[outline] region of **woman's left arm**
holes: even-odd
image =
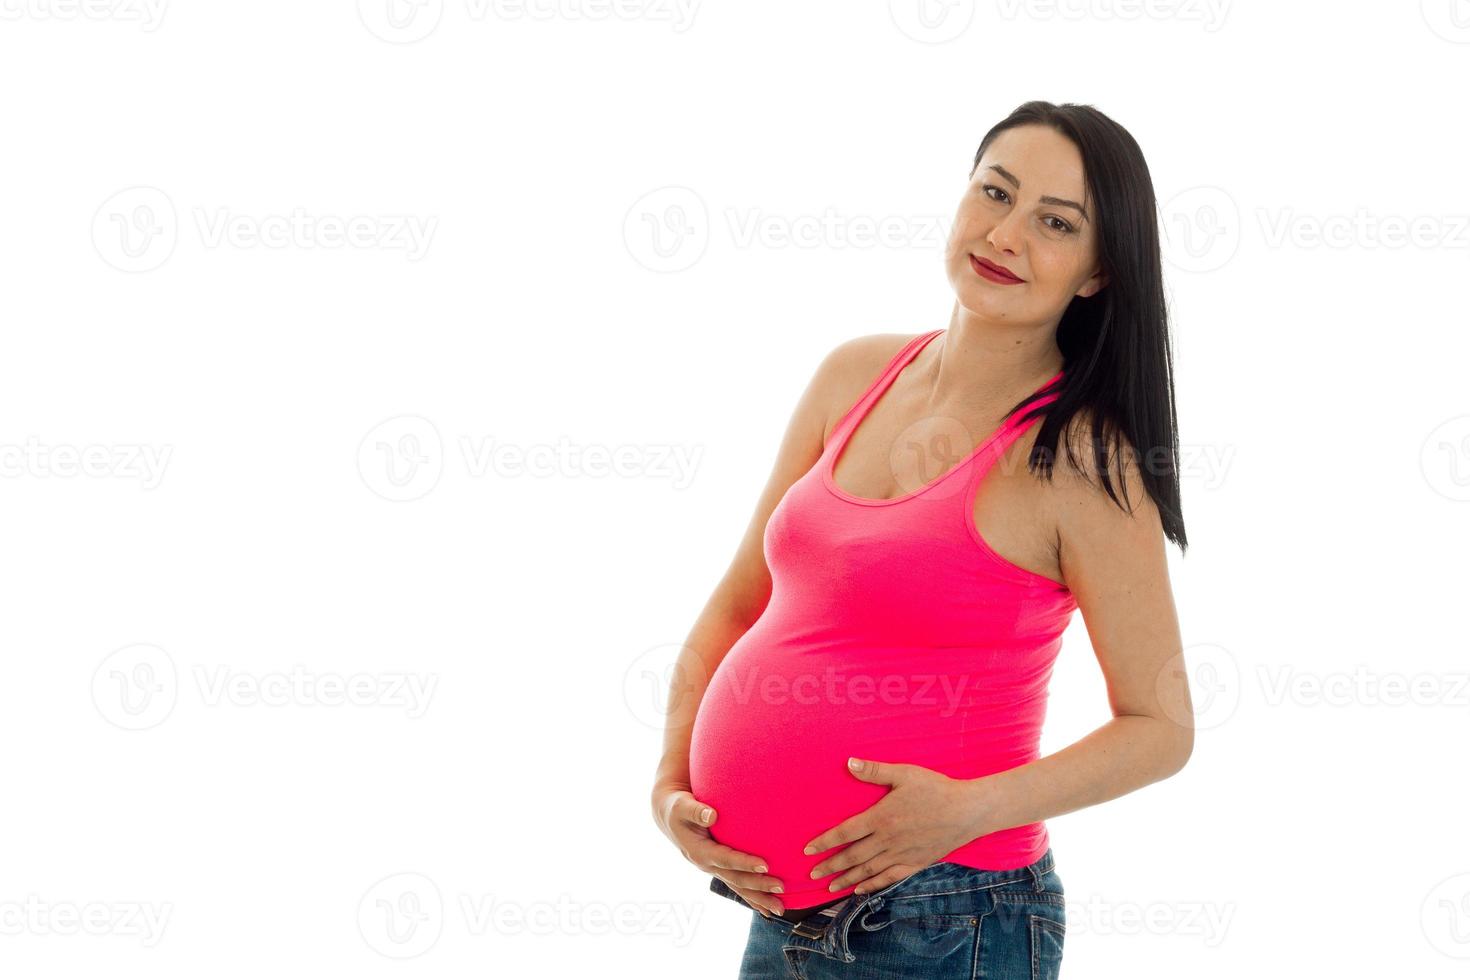
[[[1133,512],[1126,512],[1103,491],[1094,468],[1087,478],[1065,471],[1065,452],[1059,458],[1048,497],[1064,580],[1076,600],[1105,679],[1113,718],[1077,742],[1025,765],[976,779],[955,779],[919,766],[855,759],[849,765],[856,778],[893,787],[877,804],[813,839],[808,855],[848,844],[813,868],[813,879],[837,873],[828,886],[833,891],[855,884],[860,894],[878,890],[924,867],[968,841],[1001,830],[1040,821],[1119,797],[1178,772],[1192,755],[1193,714],[1178,623],[1168,573],[1160,512],[1144,491],[1138,461],[1129,453],[1123,465],[1123,486],[1113,472],[1114,489]]]
[[[1177,773],[1188,761],[1193,748],[1193,716],[1178,620],[1168,576],[1166,548],[1159,511],[1143,489],[1139,463],[1130,455],[1124,468],[1127,494],[1113,481],[1120,498],[1134,510],[1127,514],[1097,484],[1097,472],[1090,467],[1092,486],[1076,475],[1063,476],[1060,461],[1053,496],[1062,574],[1076,601],[1105,680],[1112,719],[1073,744],[1026,765],[969,782],[975,793],[976,829],[980,835],[1061,815],[1118,797]]]

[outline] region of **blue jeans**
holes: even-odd
[[[824,980],[828,978],[985,978],[989,980],[1055,980],[1059,975],[1065,932],[1064,891],[1049,848],[1036,863],[1009,871],[978,870],[950,862],[936,863],[869,895],[853,895],[797,924],[762,916],[718,878],[711,878],[710,890],[751,910],[752,921],[739,975],[740,980]]]

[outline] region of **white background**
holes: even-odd
[[[1470,45],[1466,3],[1000,4],[771,3],[485,6],[471,0],[359,4],[2,0],[3,133],[0,580],[5,626],[0,718],[8,775],[0,818],[0,974],[42,977],[735,975],[749,914],[716,895],[653,826],[646,800],[659,746],[657,681],[734,552],[797,396],[822,356],[845,338],[945,327],[953,299],[940,260],[943,234],[984,131],[1028,98],[1092,103],[1132,131],[1147,155],[1166,228],[1190,553],[1169,555],[1201,728],[1192,762],[1174,779],[1047,823],[1069,901],[1064,976],[1463,975],[1470,958],[1470,866],[1462,756],[1470,710],[1463,619],[1470,491],[1464,103]],[[1107,720],[1102,681],[1078,616],[1058,662],[1043,751],[1054,752]],[[861,237],[864,222],[898,229],[885,243]],[[364,686],[331,705],[332,683]]]

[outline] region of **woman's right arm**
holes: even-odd
[[[849,340],[831,351],[818,366],[791,415],[773,467],[731,563],[701,611],[676,660],[668,698],[662,754],[656,769],[651,801],[656,822],[686,858],[706,872],[722,878],[749,903],[778,913],[783,906],[768,891],[781,882],[754,869],[764,866],[761,856],[745,854],[715,842],[707,829],[719,816],[690,793],[689,758],[693,721],[713,673],[730,648],[759,618],[770,598],[771,578],[764,558],[763,541],[768,518],[789,487],[813,467],[823,452],[831,407],[854,401],[871,366],[892,354],[897,345],[892,335],[872,335]]]

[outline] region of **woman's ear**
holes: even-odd
[[[1091,278],[1078,290],[1077,295],[1084,298],[1092,297],[1102,290],[1108,283],[1108,277],[1106,273],[1099,272]]]

